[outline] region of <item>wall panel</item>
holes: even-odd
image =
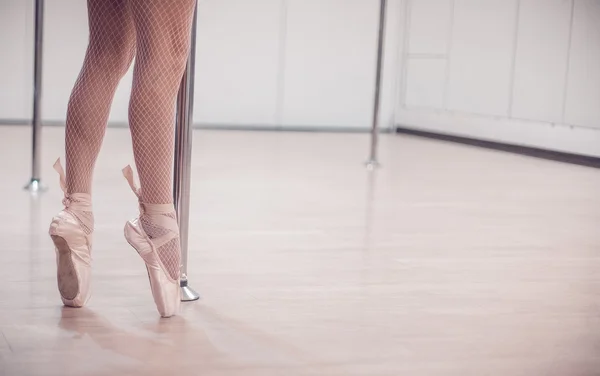
[[[517,0],[494,1],[490,0],[456,0],[454,16],[452,46],[450,58],[450,71],[448,93],[448,105],[450,109],[474,113],[504,116],[508,114],[510,92],[511,71],[513,56]]]
[[[566,73],[568,61],[572,2],[563,0],[521,0],[513,93],[512,116],[519,118],[532,119],[559,123],[563,121],[563,107],[565,96]]]
[[[567,101],[565,121],[570,124],[596,128],[600,129],[600,1],[594,0],[576,0],[575,4],[568,81],[567,92]]]

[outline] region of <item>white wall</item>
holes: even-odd
[[[595,156],[600,156],[600,0],[408,0],[405,45],[402,56],[402,77],[396,121],[398,126]]]
[[[31,112],[32,81],[33,63],[32,65],[33,48],[31,43],[33,22],[32,16],[32,2],[25,2],[18,0],[1,0],[0,5],[0,118],[9,119],[22,119]]]
[[[381,127],[398,126],[595,156],[600,154],[600,0],[388,0],[388,16],[383,78]],[[377,23],[379,0],[199,0],[195,105],[194,122],[219,126],[303,128],[326,127],[367,129],[370,125],[374,80]],[[85,2],[65,0],[46,0],[43,116],[45,120],[64,122],[68,97],[84,56],[87,34]],[[33,29],[33,1],[1,0],[0,8],[0,119],[28,120],[31,114]],[[131,77],[128,73],[117,93],[111,115],[111,122],[126,122]]]
[[[365,128],[370,126],[374,85],[376,43],[379,0],[199,0],[195,104],[194,122],[220,126],[318,127]],[[44,67],[43,119],[51,121],[64,122],[68,98],[84,56],[87,38],[86,2],[66,0],[46,0]],[[0,119],[28,120],[31,114],[33,38],[33,1],[0,0]],[[402,0],[391,0],[386,59],[382,125],[393,127],[398,56],[396,52],[400,33],[399,15]],[[125,122],[131,81],[131,71],[124,79],[116,95],[110,118],[111,122]]]

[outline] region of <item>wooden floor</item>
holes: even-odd
[[[46,233],[51,216],[61,209],[61,192],[51,166],[62,149],[62,128],[44,129],[43,180],[51,190],[36,199],[21,190],[29,177],[30,133],[26,127],[0,127],[2,218],[0,222],[0,375],[89,376],[154,375],[259,376],[600,376],[600,170],[405,136],[386,135],[381,141],[382,169],[370,175],[362,165],[367,153],[367,135],[201,131],[195,133],[190,244],[190,281],[203,300],[185,305],[181,317],[161,321],[154,308],[143,263],[122,237],[124,220],[136,215],[137,204],[119,170],[132,160],[127,129],[110,129],[97,169],[94,194],[97,228],[95,237],[94,292],[90,305],[83,309],[62,309],[55,282],[54,250]]]

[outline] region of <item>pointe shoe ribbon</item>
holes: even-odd
[[[53,167],[59,175],[60,179],[60,187],[64,194],[64,197],[62,202],[65,208],[72,210],[85,211],[92,211],[91,195],[86,193],[69,193],[67,187],[65,173],[59,158],[54,164]],[[85,223],[85,225],[93,225],[90,223]]]
[[[179,235],[179,230],[177,221],[172,218],[165,215],[173,213],[174,209],[173,204],[147,204],[142,201],[141,194],[141,190],[135,183],[133,171],[130,165],[128,165],[122,170],[123,174],[134,194],[138,197],[140,216],[148,216],[153,224],[168,230],[168,233],[160,237],[152,239],[152,242],[157,249]]]
[[[64,195],[62,202],[65,209],[55,216],[52,221],[49,232],[51,236],[60,236],[67,239],[73,249],[73,256],[88,266],[91,264],[91,254],[92,234],[87,234],[82,231],[82,225],[89,229],[93,230],[94,225],[92,217],[85,215],[77,215],[77,211],[92,212],[91,195],[86,193],[68,193],[64,170],[58,158],[53,167],[58,172],[60,179],[60,185]]]

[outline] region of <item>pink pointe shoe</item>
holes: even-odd
[[[91,296],[90,284],[91,280],[91,257],[93,222],[91,215],[92,210],[91,195],[84,193],[68,193],[64,172],[59,158],[54,165],[54,169],[60,174],[60,184],[64,194],[63,204],[65,208],[53,218],[50,226],[49,233],[54,243],[57,259],[57,274],[58,288],[64,305],[77,308],[85,305]]]
[[[160,258],[157,251],[162,246],[179,237],[179,227],[176,219],[166,216],[174,212],[174,204],[147,204],[142,202],[140,189],[135,186],[132,168],[128,166],[123,169],[123,173],[131,188],[138,198],[140,211],[139,217],[126,223],[124,230],[125,237],[129,244],[135,249],[145,262],[147,270],[152,293],[156,306],[161,316],[166,318],[174,315],[178,312],[180,304],[180,284],[179,279],[172,279]],[[155,227],[164,228],[164,235],[151,239],[147,234],[139,221],[143,217]]]

